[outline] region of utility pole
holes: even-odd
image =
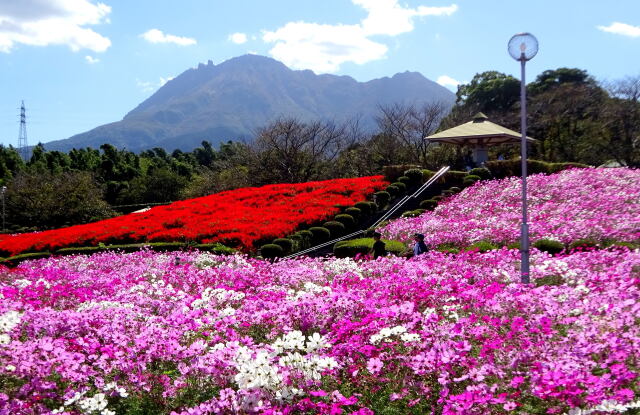
[[[26,112],[24,100],[22,102],[20,116],[20,127],[18,141],[18,152],[26,163],[29,159],[29,151],[27,139],[26,120]]]

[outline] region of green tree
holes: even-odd
[[[6,194],[7,223],[15,227],[27,227],[39,229],[48,229],[102,219],[111,216],[113,212],[103,198],[101,189],[89,172],[67,172],[56,174],[47,171],[39,172],[21,172],[8,182]]]

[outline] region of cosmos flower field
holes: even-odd
[[[160,414],[175,415],[204,414],[567,414],[636,413],[640,408],[640,250],[621,247],[568,252],[555,256],[532,249],[530,286],[519,284],[519,251],[505,248],[482,253],[474,251],[451,254],[433,250],[414,259],[387,257],[373,261],[327,258],[285,260],[272,263],[244,255],[220,256],[199,252],[158,253],[146,250],[128,254],[108,252],[87,256],[68,256],[22,262],[17,268],[0,268],[0,414]],[[588,169],[532,178],[553,189],[555,180],[568,190],[544,201],[546,220],[554,224],[540,234],[561,240],[613,233],[618,240],[637,241],[638,173],[624,169],[600,171]],[[495,235],[509,219],[508,208],[488,202],[487,194],[505,201],[518,189],[508,180],[479,184],[444,202],[435,212],[416,219],[414,232],[442,217],[454,226],[462,220],[445,218],[443,211],[467,216],[481,208]],[[459,228],[465,243],[473,238],[470,225]],[[389,224],[387,232],[395,226],[412,232],[405,219]],[[433,233],[446,242],[446,229],[435,227]],[[533,201],[544,198],[532,185]],[[566,217],[572,204],[574,222]],[[571,182],[588,186],[583,192]],[[485,232],[476,221],[476,233]]]
[[[531,240],[550,239],[566,243],[579,239],[592,239],[598,242],[610,240],[621,242],[640,241],[640,170],[620,168],[616,169],[590,169],[566,170],[552,175],[537,174],[528,178],[529,231]],[[512,177],[501,180],[480,182],[443,202],[433,211],[414,218],[403,218],[389,224],[382,231],[386,238],[410,241],[415,232],[425,233],[425,243],[434,246],[445,243],[466,246],[482,240],[503,244],[508,244],[519,240],[521,217],[521,178]]]
[[[518,283],[518,251],[504,249],[485,253],[470,252],[456,255],[431,252],[413,261],[392,257],[376,261],[303,259],[272,264],[242,256],[219,257],[202,253],[179,253],[178,266],[173,255],[148,252],[69,257],[28,262],[2,273],[0,323],[0,411],[13,414],[32,413],[103,414],[123,413],[194,414],[225,413],[379,413],[386,408],[393,413],[487,414],[492,413],[579,413],[576,408],[632,406],[640,393],[638,382],[640,365],[640,252],[624,249],[577,252],[560,258],[533,251],[533,279],[554,281],[553,285],[523,286]]]

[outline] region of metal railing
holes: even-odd
[[[291,259],[323,248],[366,232],[367,229],[374,228],[397,212],[399,208],[403,206],[408,201],[413,198],[415,199],[451,168],[449,166],[445,166],[436,172],[433,176],[411,195],[405,196],[371,226],[366,229],[363,229],[323,243],[289,255],[282,258],[285,259]]]

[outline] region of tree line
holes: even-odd
[[[149,205],[196,197],[240,187],[379,174],[383,166],[396,164],[415,165],[436,169],[446,164],[455,169],[464,169],[467,149],[455,146],[434,144],[422,138],[438,131],[469,121],[475,113],[482,111],[493,121],[519,132],[519,81],[511,76],[492,71],[477,74],[470,83],[458,87],[456,103],[452,109],[441,103],[415,104],[398,104],[380,106],[375,117],[377,128],[374,133],[366,133],[357,118],[341,123],[329,121],[304,122],[294,118],[279,118],[258,130],[250,143],[228,141],[215,148],[207,140],[192,151],[150,149],[137,154],[105,143],[98,149],[74,149],[68,152],[47,151],[41,143],[33,148],[30,160],[23,162],[15,148],[0,146],[0,181],[5,187],[6,226],[9,231],[41,230],[101,219]],[[613,163],[635,167],[640,167],[640,77],[628,78],[604,85],[583,70],[572,68],[560,68],[544,72],[528,85],[529,135],[539,141],[531,149],[531,158],[554,162],[577,162],[595,165]],[[508,157],[519,157],[519,146],[502,146],[489,149],[494,158],[498,153]]]

